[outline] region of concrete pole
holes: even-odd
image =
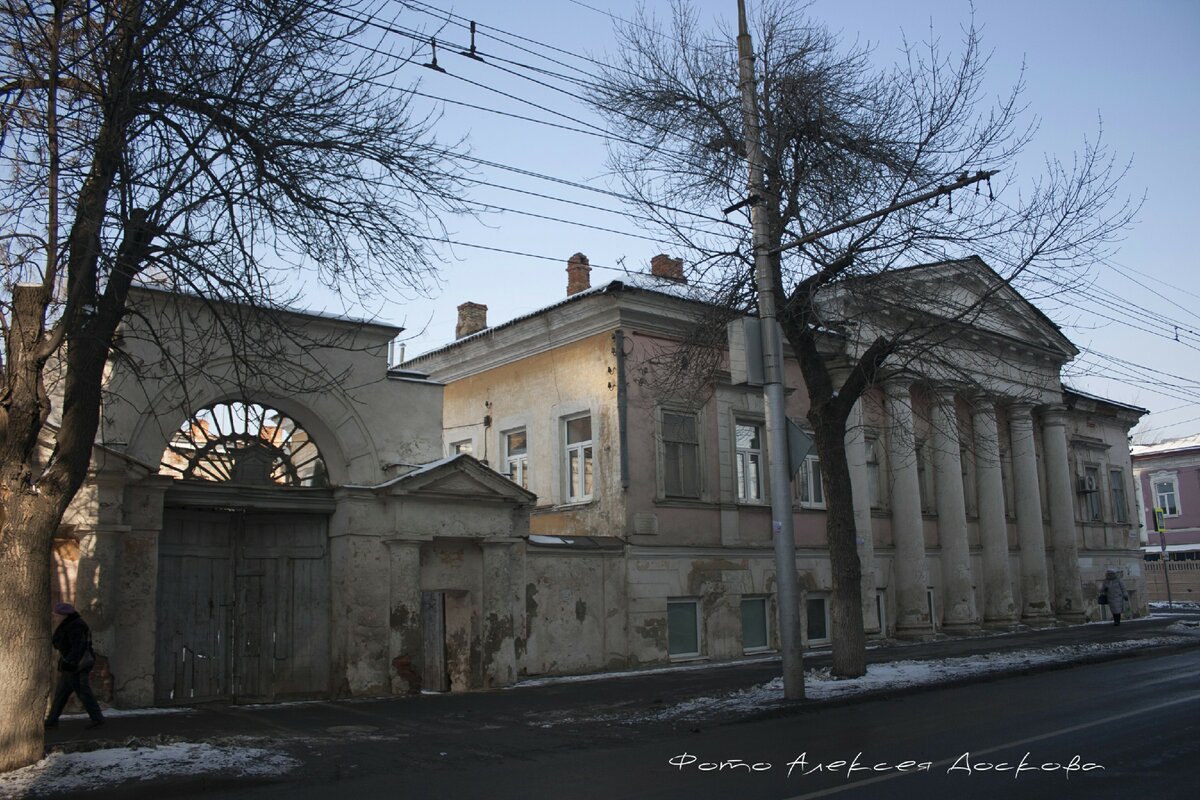
[[[790,477],[788,471],[788,444],[783,373],[782,345],[776,318],[774,276],[770,255],[771,239],[763,202],[765,197],[752,49],[747,25],[744,0],[738,0],[739,24],[739,78],[745,133],[745,145],[749,169],[749,194],[752,199],[751,214],[756,281],[764,363],[764,393],[772,514],[772,531],[775,555],[784,694],[786,699],[804,698],[803,667],[799,621],[798,580],[795,562],[795,544]]]

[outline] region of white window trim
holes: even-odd
[[[595,495],[598,476],[595,444],[597,437],[596,416],[589,410],[563,416],[559,419],[561,487],[563,504],[583,504],[591,501]],[[567,440],[567,427],[569,422],[585,418],[589,418],[591,429],[591,438],[585,441],[569,444]],[[584,492],[582,482],[586,473],[583,467],[583,455],[585,449],[591,449],[592,483],[591,492]],[[581,485],[576,487],[571,486],[570,457],[572,451],[578,451],[580,455],[580,477]],[[580,489],[580,494],[572,497],[572,491],[576,488]]]
[[[1181,516],[1183,512],[1179,486],[1178,474],[1174,472],[1159,472],[1149,475],[1149,487],[1152,500],[1151,507],[1151,512],[1157,508],[1163,508],[1164,512],[1164,518],[1169,518]],[[1155,484],[1165,482],[1172,483],[1172,491],[1175,501],[1176,508],[1175,513],[1168,513],[1159,503],[1159,496]]]
[[[735,414],[732,427],[733,478],[735,500],[740,505],[768,505],[770,501],[768,490],[767,469],[766,427],[762,419]],[[758,480],[759,498],[744,497],[744,486],[738,475],[738,469],[743,453],[754,453],[758,453]],[[737,429],[739,425],[757,427],[759,432],[758,436],[760,445],[757,450],[738,448]],[[748,473],[743,469],[743,475]]]
[[[826,503],[823,482],[819,480],[814,482],[812,464],[820,465],[819,455],[810,454],[806,457],[797,482],[798,498],[800,506],[807,509],[826,509]],[[821,501],[817,502],[811,499],[815,494],[814,489],[820,488]]]
[[[528,488],[528,483],[530,452],[530,439],[528,426],[518,425],[500,432],[500,451],[502,455],[501,462],[503,466],[503,475],[512,476],[511,461],[516,460],[522,462],[519,471],[519,477],[509,477],[517,484]],[[508,446],[509,436],[521,431],[525,432],[525,453],[515,457],[510,454]]]
[[[704,501],[707,495],[706,489],[704,417],[703,410],[681,406],[663,405],[656,408],[655,422],[656,426],[656,496],[658,500],[673,501]],[[666,442],[664,436],[664,414],[688,415],[694,417],[696,429],[696,469],[697,491],[696,496],[670,495],[666,494]]]
[[[700,603],[699,598],[691,597],[668,597],[667,602],[667,645],[668,657],[672,660],[694,660],[702,657],[704,648],[703,631],[700,616]],[[693,608],[695,614],[694,619],[697,651],[684,653],[670,653],[670,615],[669,611],[672,604],[690,604]]]

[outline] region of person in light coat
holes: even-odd
[[[1108,569],[1105,574],[1105,578],[1101,588],[1101,594],[1107,596],[1107,604],[1114,620],[1113,625],[1120,625],[1122,615],[1125,608],[1125,604],[1128,600],[1128,593],[1116,570]]]

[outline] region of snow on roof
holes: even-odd
[[[1171,439],[1151,444],[1136,444],[1132,446],[1131,452],[1134,456],[1156,454],[1195,448],[1200,448],[1200,434],[1193,434],[1188,436]]]

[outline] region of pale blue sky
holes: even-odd
[[[1024,61],[1030,112],[1042,120],[1039,134],[1021,170],[1029,176],[1039,167],[1042,151],[1068,160],[1103,119],[1105,142],[1133,163],[1124,185],[1128,195],[1147,195],[1141,214],[1110,264],[1095,267],[1096,287],[1089,295],[1039,303],[1079,346],[1104,355],[1081,357],[1077,372],[1119,375],[1120,381],[1079,375],[1070,381],[1077,388],[1156,411],[1141,423],[1139,441],[1200,431],[1200,282],[1192,237],[1200,219],[1200,161],[1193,148],[1200,122],[1197,87],[1200,83],[1200,2],[1181,0],[1106,2],[1102,0],[1008,0],[976,3],[975,18],[993,55],[988,77],[999,94],[1012,83]],[[376,307],[347,310],[407,326],[409,356],[453,340],[457,304],[469,300],[489,305],[489,322],[496,324],[564,298],[566,258],[581,250],[597,265],[643,269],[651,256],[666,249],[655,242],[507,212],[448,223],[452,240],[529,254],[518,256],[461,246],[446,249],[440,284],[430,299],[381,298]],[[527,65],[561,73],[595,72],[595,65],[569,54],[598,55],[611,46],[610,22],[603,14],[567,0],[538,0],[517,4],[464,0],[434,0],[428,4],[479,22],[479,48],[520,64],[480,64],[439,47],[443,76],[414,64],[406,68],[425,93],[573,126],[577,124],[466,82],[473,81],[586,122],[600,124],[570,93],[537,85],[517,75],[533,76]],[[447,104],[438,134],[446,141],[467,134],[475,157],[599,188],[618,188],[605,173],[603,140]],[[872,42],[881,61],[893,58],[903,30],[912,39],[926,38],[931,21],[946,43],[956,42],[972,8],[963,0],[813,0],[810,14],[847,36]],[[488,187],[476,187],[471,197],[497,206],[645,235],[620,216]],[[622,207],[611,197],[482,166],[474,177],[506,186],[614,209]],[[394,20],[402,27],[434,30],[433,16],[404,8]],[[624,0],[582,0],[588,5],[628,17],[635,5]],[[737,0],[701,0],[707,18],[732,15]],[[509,40],[533,52],[524,52],[487,37],[486,25],[542,44]],[[441,36],[448,43],[466,42],[463,29],[449,26]],[[596,268],[593,284],[620,277],[620,272]],[[570,88],[565,80],[540,74],[551,87]],[[1180,325],[1180,342],[1174,341],[1173,325]],[[1143,331],[1157,323],[1159,335]]]

